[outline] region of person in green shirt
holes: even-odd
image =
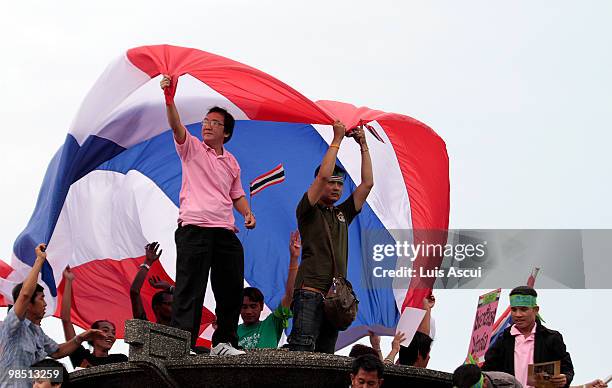
[[[300,254],[301,245],[300,236],[298,231],[291,232],[289,245],[290,257],[288,275],[284,295],[279,306],[264,320],[260,322],[260,317],[263,309],[264,301],[264,295],[259,289],[252,287],[245,288],[243,292],[243,303],[241,309],[241,315],[243,323],[238,326],[237,332],[239,339],[238,345],[245,349],[264,348],[276,348],[281,337],[284,329],[288,327],[288,321],[292,316],[290,308],[293,295],[293,287],[298,267],[298,258]]]

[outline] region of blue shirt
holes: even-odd
[[[44,359],[49,355],[54,353],[59,349],[59,345],[44,333],[40,326],[33,323],[27,319],[20,320],[16,315],[13,307],[8,313],[3,323],[0,327],[0,388],[11,388],[32,387],[32,382],[26,379],[9,380],[8,370],[28,368],[33,364]]]

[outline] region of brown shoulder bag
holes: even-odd
[[[324,218],[328,239],[330,243],[332,264],[332,271],[333,277],[332,284],[325,297],[324,302],[324,312],[327,319],[340,331],[346,330],[352,323],[355,319],[357,314],[359,301],[354,292],[351,283],[344,277],[336,273],[334,248],[329,225],[326,219]]]

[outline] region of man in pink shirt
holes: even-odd
[[[222,146],[232,137],[235,120],[225,109],[214,107],[209,110],[202,123],[202,141],[190,134],[181,122],[174,101],[166,103],[168,122],[173,131],[175,144],[182,166],[182,185],[180,194],[178,228],[175,233],[177,251],[176,274],[176,288],[174,294],[172,326],[191,332],[191,343],[194,350],[199,329],[205,292],[210,271],[211,285],[216,301],[217,328],[212,337],[211,355],[235,355],[245,353],[236,349],[238,343],[237,328],[243,298],[242,294],[244,279],[244,257],[242,245],[236,235],[237,229],[234,224],[233,208],[243,215],[246,228],[251,229],[255,227],[256,222],[245,197],[240,178],[240,168],[237,159]],[[160,85],[163,90],[171,86],[171,79],[164,75]]]
[[[574,375],[574,370],[570,355],[567,351],[562,337],[559,332],[544,327],[539,316],[539,307],[537,303],[537,293],[533,288],[526,286],[520,286],[512,290],[510,294],[511,316],[514,324],[509,328],[490,346],[485,355],[485,360],[482,369],[486,371],[497,371],[513,374],[524,387],[532,387],[527,383],[528,365],[536,363],[560,361],[561,373],[551,377],[550,381],[558,387],[569,387]]]

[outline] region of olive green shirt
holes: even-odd
[[[306,192],[302,198],[296,209],[297,220],[302,242],[302,257],[296,278],[294,288],[298,289],[304,286],[315,288],[326,293],[332,282],[334,275],[339,275],[346,277],[347,271],[348,249],[348,226],[359,212],[356,210],[352,193],[344,202],[337,206],[326,207],[316,203],[313,207],[310,203]],[[332,258],[332,243],[335,261],[336,274],[333,274]],[[326,226],[326,221],[329,226],[332,242],[330,243]]]

